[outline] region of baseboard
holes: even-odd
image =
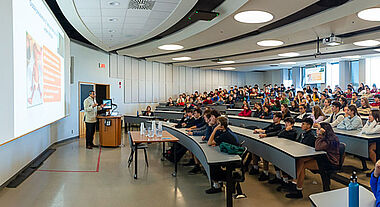
[[[24,171],[28,169],[36,160],[40,158],[40,156],[53,148],[57,145],[74,140],[75,139],[79,139],[79,136],[76,136],[72,137],[58,141],[53,143],[37,156],[25,166],[16,173],[9,179],[4,183],[1,185],[0,186],[0,190],[2,190],[4,188],[18,176]]]

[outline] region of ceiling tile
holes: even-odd
[[[78,12],[81,17],[84,16],[99,16],[101,15],[99,7],[98,9],[82,8],[81,9],[77,9]]]
[[[121,16],[124,16],[126,12],[126,9],[102,9],[101,11],[101,15],[105,17]]]
[[[99,10],[100,6],[100,0],[74,0],[74,4],[77,9],[81,8],[90,9],[98,8]]]
[[[140,17],[149,16],[152,11],[150,10],[140,10],[128,9],[127,11],[127,15],[125,16],[130,17]]]
[[[116,8],[122,9],[120,8],[127,9],[129,4],[129,0],[100,0],[101,4],[101,8],[118,9]],[[115,1],[119,3],[121,4],[117,6],[112,6],[108,3],[110,2],[114,2]]]
[[[175,3],[164,3],[156,2],[153,8],[153,11],[159,11],[170,12],[170,13],[176,8],[177,4]]]

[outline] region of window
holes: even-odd
[[[333,89],[336,85],[339,85],[339,63],[337,62],[335,63],[327,63],[326,66],[326,87],[329,86]]]
[[[357,61],[352,61],[350,62],[351,74],[351,82],[356,90],[359,86],[359,60],[355,60]]]
[[[285,87],[289,87],[293,84],[292,75],[292,69],[283,69],[283,79],[284,77],[283,83]]]
[[[380,85],[380,78],[379,80],[380,72],[379,68],[380,62],[380,57],[374,57],[370,58],[366,58],[366,70],[365,74],[366,78],[365,84],[368,84],[372,89],[372,84]]]

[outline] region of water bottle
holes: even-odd
[[[163,122],[159,121],[157,129],[157,137],[161,138],[162,136],[162,123]]]
[[[137,109],[137,117],[139,117],[139,111]]]
[[[144,135],[145,133],[145,129],[144,124],[145,123],[141,122],[140,127],[140,135]]]
[[[350,179],[349,188],[349,193],[348,197],[349,201],[349,207],[359,207],[359,184],[357,182],[357,178],[356,173],[354,170],[353,173]]]
[[[152,124],[153,137],[154,135],[155,137],[157,129],[156,128],[156,123],[153,119]]]

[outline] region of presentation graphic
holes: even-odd
[[[325,67],[323,66],[318,66],[314,68],[311,68],[305,69],[306,80],[306,84],[310,84],[325,83]]]
[[[27,78],[27,101],[28,107],[32,107],[43,103],[42,82],[42,60],[41,56],[42,50],[41,46],[26,32],[26,50],[27,64],[26,68]]]

